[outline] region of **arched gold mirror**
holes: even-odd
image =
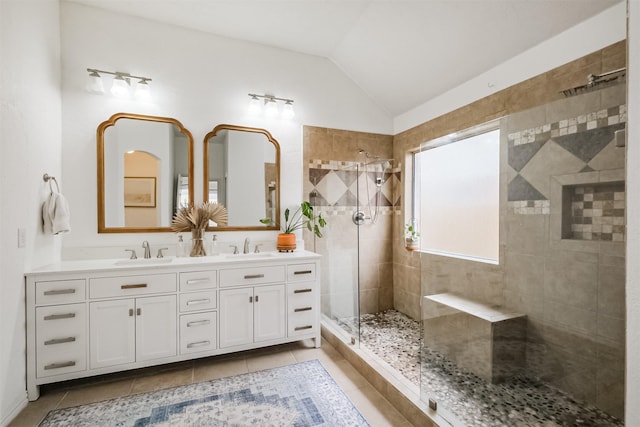
[[[220,124],[205,136],[203,147],[204,168],[203,166],[204,189],[203,200],[217,202],[225,206],[228,212],[228,225],[224,227],[216,227],[215,230],[278,230],[278,225],[262,225],[259,219],[270,218],[278,222],[280,215],[280,148],[278,143],[267,130],[226,124]]]
[[[178,207],[191,205],[194,199],[193,170],[193,136],[178,120],[172,118],[123,113],[117,113],[97,127],[97,180],[98,202],[98,233],[111,233],[167,232],[172,231],[170,227],[173,216]]]

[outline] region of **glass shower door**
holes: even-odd
[[[359,166],[352,162],[332,162],[317,169],[310,168],[310,180],[314,187],[309,197],[311,205],[326,218],[327,224],[323,231],[324,238],[314,238],[314,247],[310,249],[323,256],[321,280],[322,284],[321,299],[323,322],[332,326],[344,341],[354,344],[359,342],[360,329],[359,318],[359,231],[352,218],[358,210],[358,184]]]

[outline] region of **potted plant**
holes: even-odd
[[[278,236],[277,241],[277,250],[281,252],[292,252],[296,247],[296,240],[295,231],[306,227],[310,231],[314,233],[319,238],[323,237],[321,230],[326,224],[326,220],[319,214],[315,215],[313,208],[309,202],[305,201],[292,213],[288,207],[284,213],[284,222],[281,226],[281,232]],[[264,218],[259,221],[264,224],[269,224],[274,221],[270,218]]]
[[[420,234],[417,230],[416,226],[409,224],[405,224],[405,247],[407,250],[414,251],[419,249],[419,238]]]

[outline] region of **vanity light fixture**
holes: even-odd
[[[104,94],[105,92],[104,85],[102,79],[98,73],[94,71],[91,71],[88,77],[86,88],[87,91],[98,94]]]
[[[263,95],[249,93],[250,100],[248,109],[250,114],[256,115],[262,111],[268,117],[276,117],[280,113],[280,117],[287,119],[291,119],[296,115],[293,106],[294,100],[290,99],[276,97],[276,96],[267,94]],[[280,101],[284,103],[281,111],[279,111],[279,107],[276,101]],[[261,98],[263,102],[260,101]]]
[[[138,80],[135,86],[134,97],[139,100],[146,101],[151,100],[151,92],[149,83],[152,79],[148,77],[136,76],[123,72],[113,72],[102,70],[87,68],[89,75],[86,88],[89,92],[101,94],[105,93],[104,85],[102,77],[104,74],[114,76],[110,91],[112,95],[122,98],[127,98],[131,97],[131,79]]]

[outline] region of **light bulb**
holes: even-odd
[[[278,107],[275,100],[273,99],[268,99],[266,100],[265,111],[265,115],[269,117],[273,117],[277,115],[278,111]]]
[[[282,113],[281,114],[282,118],[286,119],[290,119],[294,117],[295,116],[295,112],[292,103],[292,101],[286,101],[282,109]]]
[[[105,93],[103,82],[101,77],[96,71],[92,71],[89,75],[85,86],[86,90],[92,93],[101,94]]]
[[[122,98],[126,98],[130,96],[129,89],[129,85],[122,75],[116,75],[113,80],[111,91],[112,95]]]
[[[146,79],[141,79],[136,85],[135,96],[137,100],[144,101],[151,101],[151,89]]]
[[[258,114],[262,109],[261,103],[257,96],[253,95],[252,94],[250,101],[248,109],[249,114]]]

